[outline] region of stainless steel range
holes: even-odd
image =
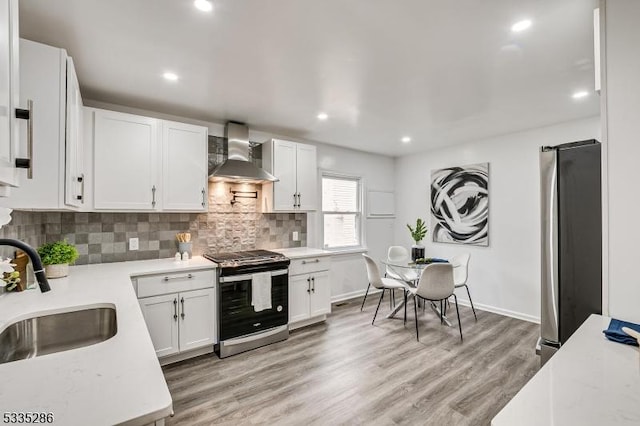
[[[216,352],[221,359],[235,354],[287,339],[289,334],[288,323],[288,267],[291,261],[281,254],[264,250],[249,251],[221,253],[208,253],[203,256],[218,264],[218,305],[219,319],[218,323],[220,342],[216,347]],[[257,301],[257,294],[261,292],[261,301]]]

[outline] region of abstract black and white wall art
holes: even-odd
[[[442,242],[488,246],[489,216],[489,163],[481,163],[459,167],[453,167],[432,171],[431,180],[431,203],[432,233],[434,242]]]

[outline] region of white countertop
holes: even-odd
[[[0,411],[21,412],[53,412],[56,425],[110,425],[122,423],[142,425],[171,415],[172,401],[141,312],[131,281],[132,276],[212,268],[216,265],[200,256],[188,261],[180,262],[169,259],[113,263],[70,267],[70,277],[50,280],[51,292],[41,293],[38,289],[0,295],[0,331],[15,321],[44,314],[78,310],[86,307],[115,306],[117,318],[117,334],[109,340],[90,346],[0,365]]]
[[[291,248],[269,249],[274,252],[280,253],[291,259],[305,258],[312,257],[328,256],[332,256],[334,253],[330,251],[320,249],[305,247],[301,247],[297,248]]]
[[[498,414],[492,421],[491,425],[498,426],[506,425],[533,426],[552,425],[556,426],[623,425],[640,425],[640,357],[638,347],[612,342],[606,339],[601,331],[608,328],[610,318],[592,314],[563,346]]]

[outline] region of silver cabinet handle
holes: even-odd
[[[77,196],[76,195],[76,199],[83,202],[84,203],[85,183],[85,179],[84,174],[79,174],[81,175],[77,177],[77,183],[78,181],[81,185],[81,194]]]
[[[302,194],[298,193],[298,200],[297,207],[300,208],[301,206],[301,195]]]
[[[205,199],[206,193],[205,188],[203,187],[201,192],[202,194],[202,207],[204,208],[206,205],[206,197]]]
[[[313,277],[311,278],[312,284],[312,292],[315,293],[315,277]]]
[[[154,184],[152,187],[152,207],[155,208],[156,204],[156,187]]]
[[[163,281],[168,282],[166,281],[174,280],[185,279],[189,279],[194,278],[194,275],[190,274],[183,276],[172,276],[174,277],[166,276],[164,277]]]
[[[311,278],[307,278],[308,286],[307,293],[310,293],[311,291]]]
[[[293,207],[295,208],[297,204],[297,193],[294,193],[293,196],[294,200]]]
[[[181,297],[181,301],[180,299],[181,305],[181,317],[184,321],[185,316],[184,301],[184,297]]]
[[[302,263],[304,265],[308,263],[318,263],[321,261],[318,259],[314,259],[316,260],[310,261],[303,260]]]
[[[27,109],[16,109],[15,112],[16,118],[28,120],[27,125],[27,158],[15,158],[15,168],[27,168],[27,179],[33,179],[33,100],[28,99],[27,102]]]
[[[173,317],[176,322],[178,317],[177,312],[177,299],[174,299],[173,301],[174,309],[174,313]]]

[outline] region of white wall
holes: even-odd
[[[323,144],[317,144],[318,160],[318,166],[321,171],[329,171],[352,176],[357,176],[362,179],[363,201],[363,226],[365,242],[369,255],[376,259],[381,259],[386,256],[386,252],[393,240],[394,219],[366,219],[366,194],[370,190],[394,191],[395,166],[393,158],[376,154],[366,153]],[[368,284],[364,262],[360,253],[333,256],[331,273],[332,291],[332,297],[334,301],[356,296],[362,295]],[[322,248],[322,222],[320,213],[308,214],[309,246]]]
[[[640,229],[637,225],[640,212],[640,168],[638,164],[640,157],[640,41],[640,0],[606,0],[605,5],[605,40],[606,60],[604,67],[606,77],[602,88],[606,98],[603,106],[604,132],[608,153],[609,245],[608,257],[609,311],[610,316],[640,323],[640,276],[638,268]]]
[[[362,178],[363,206],[366,206],[366,195],[368,190],[394,191],[395,163],[392,157],[358,151],[296,138],[288,138],[296,141],[316,145],[318,166],[321,171],[328,171]],[[331,278],[332,287],[331,294],[334,301],[362,295],[367,287],[366,269],[360,252],[338,254],[332,257]],[[382,259],[393,240],[394,219],[366,219],[366,210],[363,214],[363,225],[366,249],[373,258]],[[207,122],[140,109],[88,100],[84,102],[88,106],[201,125],[208,127],[209,134],[220,136],[224,135],[224,123]],[[320,213],[309,213],[307,217],[308,247],[322,248],[322,222]],[[287,135],[278,135],[250,128],[250,140],[258,142],[274,138],[288,139]],[[318,199],[318,206],[321,206],[319,186]]]
[[[418,216],[426,220],[430,231],[429,194],[430,172],[435,169],[484,162],[489,162],[490,218],[488,247],[466,246],[431,242],[431,234],[424,240],[427,256],[448,258],[467,251],[471,254],[469,283],[474,303],[477,307],[537,322],[540,316],[540,260],[539,147],[543,145],[554,145],[574,141],[601,137],[599,116],[552,126],[514,133],[396,159],[396,176],[398,213],[395,225],[395,242],[408,247],[413,243],[405,224],[414,222]],[[467,300],[466,293],[462,289],[460,300]]]

